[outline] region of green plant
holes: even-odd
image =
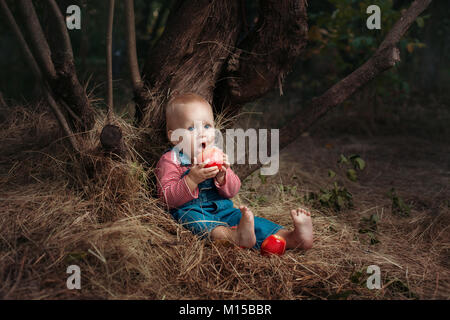
[[[365,161],[357,154],[353,154],[347,157],[346,157],[342,154],[341,153],[338,163],[347,167],[346,175],[349,180],[353,181],[357,181],[358,176],[356,170],[360,170],[360,171],[364,170],[364,169],[366,165]]]
[[[350,281],[355,284],[360,285],[364,283],[365,281],[364,277],[365,273],[364,274],[364,269],[360,269],[362,270],[354,271],[350,276]]]
[[[280,184],[276,186],[278,187],[277,188],[280,193],[287,193],[293,196],[296,196],[297,194],[297,186],[295,185],[293,186]]]
[[[391,198],[392,202],[391,209],[393,214],[396,214],[402,216],[409,216],[410,214],[411,209],[397,193],[395,189],[396,188],[390,188],[392,189],[388,192],[388,196]]]
[[[142,165],[137,162],[130,162],[130,171],[129,171],[132,176],[137,178],[143,185],[147,185],[148,181],[148,175],[144,168],[143,169]]]
[[[259,172],[258,176],[262,184],[266,184],[267,180],[267,176],[263,175],[262,176]]]
[[[360,226],[359,233],[366,234],[369,236],[370,242],[371,245],[379,243],[379,241],[376,237],[377,228],[377,224],[379,220],[379,218],[378,214],[373,214],[369,217],[365,217],[361,218],[360,222]]]
[[[319,193],[311,192],[304,197],[304,201],[308,202],[317,207],[325,207],[330,208],[336,211],[341,211],[341,210],[353,207],[353,198],[351,193],[347,190],[345,186],[340,185],[338,181],[334,181],[332,186],[326,189],[320,189]],[[337,162],[342,167],[346,170],[346,177],[352,181],[357,181],[357,170],[362,171],[366,166],[365,161],[357,154],[353,154],[347,157],[341,153]],[[328,177],[331,179],[338,179],[338,174],[334,171],[330,169],[328,171]]]
[[[344,209],[353,207],[352,194],[344,187],[339,185],[338,182],[334,182],[333,187],[329,189],[320,189],[319,194],[311,192],[304,197],[304,201],[307,202],[312,203],[313,206],[320,207],[325,207],[330,208],[336,211],[340,211]]]

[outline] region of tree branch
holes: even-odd
[[[128,62],[131,76],[131,80],[134,92],[137,93],[142,89],[143,85],[140,74],[137,55],[136,48],[135,18],[134,11],[134,0],[125,0],[125,12],[126,28],[127,46],[127,50]]]
[[[59,98],[64,100],[74,111],[82,121],[81,123],[74,121],[77,131],[85,131],[90,130],[93,126],[95,121],[94,116],[94,112],[90,104],[85,91],[78,79],[76,72],[72,48],[70,39],[65,22],[65,19],[60,10],[55,0],[45,0],[46,7],[49,11],[49,20],[51,28],[47,34],[52,54],[52,59],[56,70],[57,76],[55,80],[49,82],[53,92]]]
[[[31,48],[38,63],[43,73],[48,80],[54,80],[56,77],[56,73],[55,68],[51,59],[51,53],[46,39],[40,23],[37,16],[32,2],[27,0],[18,0],[18,7],[23,19],[25,26],[26,32],[28,33],[31,44]]]
[[[341,103],[353,94],[356,90],[370,81],[384,71],[394,66],[400,59],[399,51],[396,47],[398,42],[416,19],[428,6],[432,0],[415,0],[407,11],[406,10],[387,35],[381,45],[370,59],[348,76],[343,79],[330,88],[321,96],[313,99],[284,127],[280,129],[280,137],[279,148],[282,149],[292,142],[308,129],[322,117],[333,107]],[[261,167],[261,163],[253,165],[241,165],[237,166],[236,170],[239,176],[243,179]]]
[[[53,18],[51,20],[53,28],[52,29],[52,35],[54,35],[54,41],[53,39],[54,49],[52,46],[52,50],[55,57],[54,60],[55,64],[65,64],[70,63],[73,59],[73,52],[71,43],[64,17],[61,12],[55,0],[46,0],[45,2],[50,10],[50,14]]]
[[[112,61],[112,36],[113,28],[114,14],[115,0],[109,0],[109,7],[108,22],[106,38],[106,54],[107,76],[107,105],[108,109],[107,118],[107,122],[110,123],[113,111],[113,96]]]
[[[45,97],[56,117],[62,128],[64,132],[67,136],[72,146],[75,151],[79,151],[77,142],[67,122],[63,113],[54,99],[48,86],[42,76],[42,74],[35,59],[34,58],[24,38],[22,33],[8,7],[5,0],[0,0],[0,6],[5,16],[7,22],[19,43],[20,47],[29,66],[32,72],[36,78],[38,82],[43,85]]]

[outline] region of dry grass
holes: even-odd
[[[41,106],[17,106],[10,109],[0,128],[1,151],[0,165],[0,298],[9,299],[275,299],[333,298],[372,299],[449,298],[448,171],[440,175],[438,166],[423,170],[405,167],[403,174],[421,173],[425,176],[433,175],[428,182],[413,187],[406,185],[418,181],[412,176],[399,180],[402,175],[392,162],[383,161],[377,150],[335,139],[333,152],[319,145],[324,142],[309,138],[301,139],[282,155],[280,175],[270,177],[264,185],[256,175],[244,182],[242,191],[234,203],[248,203],[258,214],[290,227],[288,209],[302,204],[302,194],[327,184],[326,168],[335,161],[335,154],[355,147],[370,164],[362,180],[349,186],[356,200],[354,209],[338,214],[326,210],[314,211],[315,247],[309,251],[291,250],[281,257],[262,257],[257,251],[223,247],[200,240],[174,222],[150,193],[147,183],[151,174],[138,165],[136,159],[121,164],[101,157],[95,151],[102,122],[98,123],[86,140],[89,153],[75,157],[66,149],[55,121]],[[397,181],[396,187],[408,201],[412,199],[414,208],[409,218],[397,217],[391,214],[389,200],[384,195],[390,180]],[[372,246],[358,230],[360,217],[377,212],[381,217],[377,236],[381,243]],[[365,285],[366,267],[373,264],[380,266],[383,286],[382,290],[368,290]],[[73,263],[81,267],[82,290],[67,290],[66,285],[66,268]],[[134,140],[133,129],[122,120],[117,119],[124,131],[125,139]],[[297,187],[295,192],[276,188],[280,185]],[[92,174],[85,167],[94,169]]]

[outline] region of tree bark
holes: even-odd
[[[110,124],[113,111],[113,91],[112,58],[112,39],[114,15],[115,0],[109,0],[109,7],[108,22],[106,38],[106,55],[107,77],[107,105],[108,109],[107,116],[107,122]]]
[[[90,104],[83,86],[80,83],[77,76],[71,44],[64,17],[55,1],[56,0],[45,0],[44,2],[49,13],[49,19],[50,27],[47,36],[52,54],[52,58],[56,71],[56,79],[49,80],[49,84],[57,97],[64,100],[74,111],[83,122],[79,123],[73,120],[75,128],[77,132],[86,131],[92,129],[94,122],[94,111]]]
[[[126,26],[127,48],[127,54],[132,86],[135,93],[135,95],[141,95],[140,91],[142,90],[143,84],[141,79],[136,48],[135,18],[134,11],[134,0],[125,0],[125,16]]]
[[[168,94],[173,93],[194,92],[203,96],[208,101],[212,103],[213,97],[213,91],[223,64],[228,57],[231,49],[236,42],[240,27],[239,3],[235,1],[220,0],[214,1],[202,0],[194,1],[177,1],[169,15],[164,32],[154,46],[158,49],[151,49],[147,57],[143,72],[146,86],[154,92],[159,92],[158,97],[151,96],[152,102],[138,106],[136,114],[138,124],[142,127],[150,127],[161,130],[164,126],[164,116],[163,103]]]
[[[261,12],[258,24],[237,47],[238,36],[243,32],[242,27],[244,18],[242,14],[244,1],[208,0],[197,0],[193,1],[177,0],[170,11],[164,32],[149,52],[143,69],[144,89],[135,98],[136,105],[135,124],[142,128],[151,128],[151,132],[142,140],[150,140],[153,145],[163,145],[167,142],[165,135],[164,105],[170,96],[177,93],[193,92],[202,96],[213,105],[216,113],[222,113],[225,117],[235,114],[245,102],[251,101],[263,95],[275,85],[281,86],[283,80],[306,43],[307,30],[306,7],[304,0],[261,0]],[[156,150],[151,150],[152,154],[147,154],[139,145],[137,148],[151,164]]]
[[[225,80],[219,82],[214,94],[214,105],[217,113],[225,112],[229,116],[235,115],[243,105],[262,96],[277,85],[282,95],[282,81],[306,45],[307,31],[307,17],[305,1],[299,0],[265,0],[260,2],[261,11],[257,24],[231,55],[223,69],[220,78]]]
[[[27,0],[17,0],[18,8],[24,22],[25,28],[30,40],[32,52],[42,72],[49,81],[52,81],[56,79],[56,71],[51,58],[51,52],[36,13],[32,2]]]

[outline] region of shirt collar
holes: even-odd
[[[173,147],[168,150],[168,151],[173,150],[176,156],[177,160],[180,164],[182,166],[190,166],[191,164],[190,158],[180,150],[178,148],[174,147]]]

